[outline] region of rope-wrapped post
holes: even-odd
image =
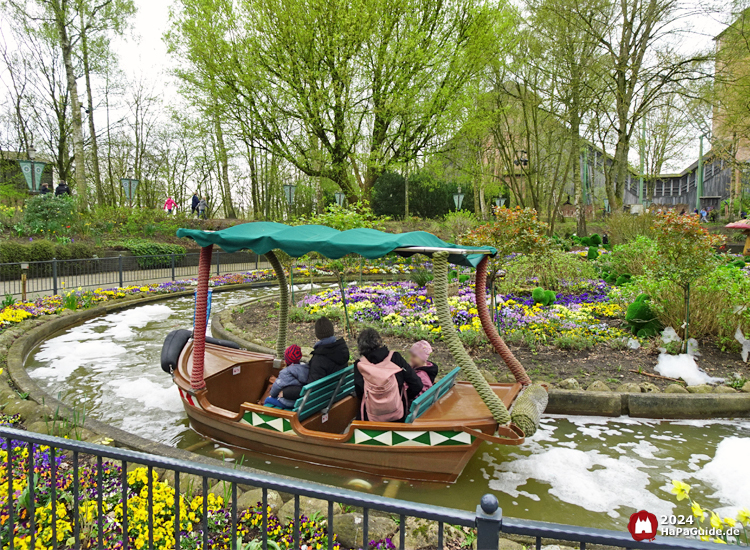
[[[453,323],[448,300],[448,252],[441,251],[433,254],[434,292],[433,301],[435,305],[443,337],[451,353],[468,380],[472,384],[498,424],[505,425],[509,423],[511,419],[508,411],[501,399],[497,396],[489,384],[483,376],[463,346]]]
[[[537,383],[526,387],[521,395],[517,397],[511,410],[511,416],[513,423],[524,431],[525,436],[532,436],[537,430],[540,423],[541,417],[548,403],[549,396],[545,388],[541,385]]]
[[[276,343],[276,358],[283,358],[286,347],[287,334],[288,330],[288,312],[289,302],[288,287],[283,267],[281,263],[273,251],[269,251],[265,255],[275,272],[279,285],[279,301],[280,307],[278,321],[278,329]]]
[[[496,351],[501,357],[513,374],[517,382],[525,386],[529,386],[532,382],[521,363],[516,358],[500,336],[492,321],[490,313],[486,303],[486,285],[488,258],[486,255],[481,261],[477,267],[475,287],[475,298],[478,315],[485,333]]]
[[[191,374],[191,386],[194,391],[205,389],[204,373],[205,355],[205,344],[207,321],[207,306],[212,252],[213,244],[201,248],[200,254],[196,295],[195,323],[193,337],[193,362]]]

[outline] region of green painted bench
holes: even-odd
[[[456,376],[460,371],[460,367],[456,367],[426,391],[414,400],[410,407],[409,413],[405,419],[405,423],[412,423],[417,419],[452,388],[455,383]]]
[[[324,415],[328,413],[333,404],[354,392],[354,366],[349,366],[303,387],[299,398],[295,403],[293,411],[297,413],[300,422],[321,410]]]

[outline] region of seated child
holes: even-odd
[[[420,394],[425,392],[433,385],[438,372],[438,366],[429,361],[429,357],[432,352],[432,347],[426,340],[421,340],[413,344],[410,350],[410,363],[416,374],[423,381],[423,388]]]
[[[264,405],[287,409],[292,409],[295,403],[294,399],[284,398],[284,391],[295,390],[294,395],[299,395],[299,389],[307,383],[309,372],[309,366],[305,363],[301,363],[302,356],[300,347],[297,345],[291,345],[285,350],[284,357],[286,367],[280,371],[278,378],[275,380],[271,388],[270,397],[266,398]]]

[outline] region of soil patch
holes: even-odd
[[[576,378],[584,388],[596,380],[604,382],[612,389],[624,382],[650,382],[662,389],[672,382],[640,373],[656,374],[654,370],[659,354],[656,344],[636,350],[617,350],[603,344],[588,350],[563,350],[551,347],[532,350],[526,346],[509,346],[533,380],[555,384],[568,378]],[[278,305],[273,300],[255,303],[233,311],[231,317],[232,323],[245,333],[245,339],[259,341],[270,348],[274,346],[278,321]],[[711,341],[700,342],[700,357],[696,358],[698,365],[710,375],[731,380],[737,372],[742,378],[750,378],[750,364],[743,363],[739,353],[724,353]],[[477,366],[489,372],[500,382],[513,381],[512,376],[501,359],[488,343],[467,349]],[[288,343],[295,343],[304,348],[311,348],[315,341],[313,323],[289,323]],[[455,363],[444,342],[433,342],[434,351],[431,358],[439,366],[441,377],[455,367]],[[403,337],[389,335],[383,330],[383,337],[389,348],[398,351],[408,350],[414,341]],[[346,336],[344,323],[334,321],[337,335],[345,336],[352,353],[352,358],[356,357],[356,340],[350,336]],[[355,331],[363,327],[356,324]]]

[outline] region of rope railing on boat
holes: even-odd
[[[448,252],[441,251],[433,254],[434,292],[433,302],[436,308],[442,335],[453,357],[461,368],[466,377],[476,390],[497,423],[504,426],[512,420],[506,407],[483,376],[463,346],[453,323],[448,300]]]
[[[286,343],[288,330],[288,287],[284,270],[282,265],[278,258],[272,250],[265,254],[275,272],[279,286],[279,302],[280,306],[278,320],[278,327],[276,343],[276,358],[283,358],[286,347]]]
[[[529,386],[532,382],[522,365],[513,354],[499,334],[495,326],[492,321],[490,313],[486,303],[486,283],[488,259],[485,255],[477,267],[475,289],[475,300],[479,318],[486,335],[496,351],[501,357],[515,377],[516,381],[524,386]]]
[[[207,312],[208,292],[213,244],[201,248],[196,292],[195,323],[193,337],[194,341],[193,348],[193,364],[191,374],[191,386],[194,391],[203,390],[206,386],[204,379],[205,343],[207,320]]]

